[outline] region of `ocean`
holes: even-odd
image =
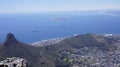
[[[106,34],[104,33],[111,34],[120,34],[120,16],[118,15],[101,14],[89,13],[50,13],[44,14],[45,13],[41,14],[0,14],[0,43],[1,43],[5,40],[7,32],[8,34],[9,32],[14,34],[18,40],[19,40],[26,43],[31,43],[42,40],[46,39],[66,37],[73,36],[75,34],[93,33]]]

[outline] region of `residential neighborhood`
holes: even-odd
[[[69,67],[120,67],[120,54],[117,50],[114,52],[109,52],[105,51],[105,52],[101,50],[100,50],[97,48],[93,48],[83,47],[85,48],[81,48],[76,50],[70,51],[66,50],[59,52],[57,57],[57,61],[61,63],[61,64],[70,65]]]

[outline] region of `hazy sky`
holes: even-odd
[[[73,11],[88,10],[103,10],[116,9],[120,9],[120,0],[0,0],[0,13],[29,13],[33,12],[31,13],[40,12],[52,12],[67,11]]]

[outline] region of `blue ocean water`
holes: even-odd
[[[92,14],[94,13],[89,14],[83,13],[85,14],[70,14],[72,13],[66,14],[61,14],[57,13],[55,14],[1,14],[0,17],[0,41],[1,43],[5,40],[6,34],[10,32],[15,34],[15,35],[20,41],[28,43],[31,43],[45,39],[47,39],[59,37],[64,37],[71,36],[75,34],[93,33],[98,33],[103,34],[105,33],[120,34],[120,16],[113,15],[99,14]],[[58,19],[56,21],[56,18],[60,18]]]

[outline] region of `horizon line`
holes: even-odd
[[[89,11],[87,12],[92,11],[120,11],[120,9],[101,9],[95,10],[91,10],[87,9],[89,10],[74,10],[62,11],[32,11],[26,12],[28,11],[19,12],[21,11],[17,12],[0,12],[0,14],[33,14],[46,13],[61,13],[74,12],[82,12]]]

